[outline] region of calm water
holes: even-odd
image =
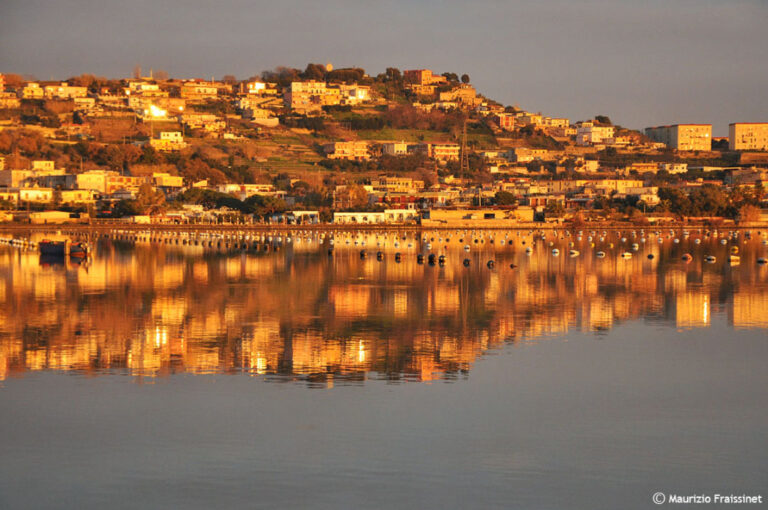
[[[0,245],[0,508],[475,508],[578,509],[653,508],[652,493],[768,493],[768,268],[755,262],[768,253],[759,235],[723,240],[695,233],[678,243],[664,236],[594,238],[594,249],[585,235],[534,240],[528,233],[489,234],[427,233],[433,252],[447,254],[445,266],[417,263],[416,253],[426,253],[424,240],[367,237],[368,258],[360,259],[363,238],[337,236],[333,256],[319,237],[298,237],[269,252],[223,253],[202,247],[100,240],[93,259],[83,264],[42,259],[35,253]],[[739,265],[725,261],[733,246],[739,248]],[[619,257],[635,241],[640,245],[630,260]],[[581,254],[570,258],[570,241]]]

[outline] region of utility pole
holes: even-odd
[[[462,176],[469,173],[469,167],[467,149],[467,119],[465,116],[463,123],[463,128],[461,144],[460,161],[460,171]]]

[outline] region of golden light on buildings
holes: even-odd
[[[354,246],[354,257],[314,258],[310,250],[292,261],[281,252],[257,257],[248,256],[201,258],[197,255],[170,256],[170,246],[160,251],[148,246],[136,248],[136,257],[121,258],[110,255],[94,258],[88,267],[40,265],[39,255],[0,248],[0,262],[11,268],[0,276],[0,380],[25,371],[62,370],[96,373],[118,369],[139,376],[162,376],[176,372],[273,374],[324,384],[366,380],[371,371],[406,380],[427,381],[472,368],[484,353],[510,342],[536,343],[547,337],[559,338],[573,330],[600,331],[647,316],[661,317],[671,326],[681,328],[707,327],[726,316],[735,328],[767,328],[768,274],[742,264],[738,272],[713,270],[696,273],[693,268],[654,266],[651,271],[638,256],[635,261],[579,259],[554,267],[546,250],[537,251],[514,271],[461,266],[438,268],[417,265],[411,257],[395,264],[390,257],[360,261]],[[736,290],[725,298],[721,290],[729,285]]]

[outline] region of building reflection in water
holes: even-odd
[[[95,259],[86,264],[43,261],[34,253],[0,246],[0,379],[41,370],[65,371],[81,374],[122,373],[144,378],[174,374],[244,373],[274,381],[298,380],[321,386],[364,382],[369,377],[394,381],[425,381],[466,377],[479,355],[507,344],[533,342],[572,331],[603,331],[625,321],[644,319],[671,328],[708,328],[719,314],[734,328],[768,328],[768,269],[755,263],[766,251],[759,239],[728,241],[741,247],[741,264],[733,267],[725,262],[729,247],[707,237],[694,246],[693,239],[647,243],[629,260],[619,256],[627,247],[605,245],[606,258],[598,258],[586,239],[577,244],[580,257],[553,256],[548,242],[539,241],[532,255],[524,253],[523,239],[531,246],[531,237],[510,236],[514,244],[487,243],[467,254],[454,239],[438,247],[449,257],[445,266],[416,263],[420,239],[396,249],[391,239],[369,239],[371,256],[361,259],[358,247],[339,236],[333,256],[316,239],[272,252],[228,254],[205,252],[200,248],[100,241]],[[573,237],[554,241],[566,255]],[[715,254],[719,261],[711,265],[703,261],[704,254]],[[686,264],[679,255],[691,251],[695,260]],[[385,252],[381,262],[372,254],[377,248]],[[395,262],[394,251],[403,251],[402,262]],[[493,271],[485,266],[488,259],[497,261]],[[467,268],[461,262],[465,257],[472,261]]]

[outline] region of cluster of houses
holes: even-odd
[[[589,208],[596,199],[622,200],[633,196],[636,203],[651,208],[659,204],[658,187],[648,183],[647,176],[623,177],[588,176],[591,178],[565,180],[537,179],[527,176],[505,176],[480,186],[466,179],[447,176],[428,186],[423,180],[408,177],[381,175],[357,187],[363,191],[364,204],[360,203],[359,193],[352,201],[349,185],[338,185],[332,190],[334,215],[333,222],[358,224],[392,222],[477,220],[502,219],[521,221],[544,219],[542,214],[553,202],[564,209]],[[146,185],[170,198],[191,187],[209,188],[244,201],[254,195],[284,199],[289,206],[299,205],[300,198],[269,184],[223,184],[210,188],[207,182],[185,183],[182,177],[158,172],[145,176],[130,176],[107,170],[90,170],[75,174],[56,167],[53,161],[39,160],[31,162],[30,169],[4,169],[4,159],[0,157],[0,201],[20,209],[31,204],[92,205],[98,202],[101,207],[117,201],[137,198],[141,187]],[[723,179],[685,182],[681,186],[682,191],[691,191],[706,185],[755,187],[768,183],[768,170],[755,167],[701,167],[705,171],[719,171]],[[276,216],[275,221],[318,222],[319,216],[317,210]],[[514,198],[514,204],[507,203],[498,214],[491,214],[489,207],[497,205],[497,197],[501,191]],[[205,216],[206,212],[188,207],[181,216],[187,219]],[[679,166],[669,170],[683,172],[687,167]],[[364,210],[359,212],[349,211],[356,207]]]
[[[468,150],[485,161],[494,180],[484,185],[448,176],[431,185],[405,177],[380,176],[363,185],[369,205],[379,205],[379,212],[338,212],[334,221],[364,223],[412,221],[431,209],[429,221],[453,207],[488,207],[500,191],[514,195],[517,213],[504,212],[506,219],[530,220],[553,202],[566,207],[588,206],[598,197],[617,199],[632,196],[650,208],[659,203],[658,188],[646,184],[655,173],[684,174],[693,169],[705,173],[718,171],[719,180],[700,179],[682,185],[686,191],[710,182],[728,186],[760,186],[768,181],[765,169],[755,165],[768,164],[768,123],[730,123],[727,150],[738,152],[738,164],[732,167],[696,166],[679,162],[634,162],[619,166],[602,165],[596,153],[610,147],[623,153],[646,154],[671,149],[682,152],[711,152],[713,145],[712,124],[679,124],[646,128],[643,134],[617,129],[606,119],[577,122],[503,106],[481,97],[470,83],[460,83],[426,69],[405,70],[401,81],[414,107],[423,111],[460,109],[492,129],[501,148],[486,148],[476,145]],[[0,109],[19,108],[23,100],[66,102],[82,117],[127,117],[153,125],[151,138],[144,143],[161,152],[179,152],[189,147],[188,134],[235,139],[239,136],[229,126],[232,116],[270,129],[279,125],[281,115],[324,115],[328,106],[369,107],[390,105],[371,85],[310,80],[294,81],[284,86],[257,79],[236,84],[209,80],[155,80],[150,77],[123,81],[119,89],[104,87],[96,89],[59,82],[45,83],[29,81],[9,87],[0,73]],[[5,168],[5,158],[0,154],[0,201],[18,207],[29,203],[90,204],[135,198],[143,184],[172,197],[190,186],[207,187],[207,182],[192,183],[169,173],[135,176],[107,170],[90,170],[74,174],[55,167],[54,161],[33,160],[28,168]],[[453,138],[440,142],[418,142],[354,139],[333,141],[321,145],[322,155],[331,160],[364,161],[384,156],[399,157],[420,154],[440,165],[462,159],[462,144]],[[223,184],[212,189],[243,199],[256,195],[279,197],[292,205],[299,199],[268,184]],[[561,142],[556,150],[511,143],[516,133],[530,127]],[[338,186],[333,192],[335,210],[349,209],[344,186]],[[212,101],[228,102],[238,114],[223,114],[221,109],[208,107]],[[569,180],[551,179],[552,173],[574,172],[578,178]],[[295,215],[296,221],[313,221],[318,217],[312,212]],[[180,130],[167,131],[167,120],[179,122]],[[154,123],[164,121],[164,128],[155,133]],[[86,129],[82,124],[69,128]]]
[[[510,177],[481,185],[474,185],[467,180],[451,177],[441,178],[437,184],[427,187],[423,181],[402,177],[381,176],[362,186],[366,193],[369,204],[418,210],[494,206],[499,192],[507,193],[516,200],[517,208],[526,207],[531,209],[531,218],[534,213],[541,212],[551,203],[561,205],[564,209],[590,207],[596,199],[622,200],[633,196],[638,203],[653,207],[659,204],[658,187],[641,178],[600,178],[561,180],[541,180],[528,177]],[[682,191],[691,191],[707,184],[722,186],[741,186],[750,187],[768,182],[768,170],[755,168],[732,168],[726,169],[724,180],[709,180],[699,179],[681,184]],[[346,185],[336,186],[334,194],[334,208],[343,209],[349,207],[349,198],[345,191]]]

